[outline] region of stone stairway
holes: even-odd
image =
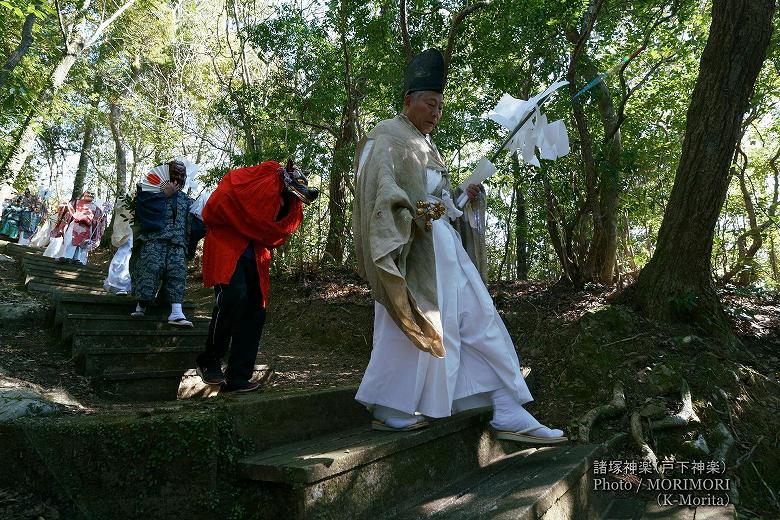
[[[433,421],[429,428],[403,433],[371,431],[367,413],[361,424],[351,427],[334,427],[332,431],[262,449],[239,461],[239,476],[258,485],[257,500],[247,512],[251,518],[411,520],[425,519],[468,520],[475,519],[516,520],[623,519],[736,520],[735,507],[665,507],[635,499],[614,498],[610,493],[594,491],[593,461],[605,457],[602,445],[571,444],[557,447],[536,447],[497,440],[488,425],[492,412],[487,408]],[[325,417],[332,411],[324,408]]]
[[[271,448],[247,457],[240,462],[241,476],[258,484],[266,498],[253,513],[260,518],[323,519],[352,518],[463,518],[552,519],[597,517],[590,502],[589,462],[601,451],[596,445],[576,445],[553,448],[534,448],[495,439],[487,425],[490,410],[476,410],[433,422],[429,428],[405,433],[371,431],[367,420],[359,426]]]
[[[193,317],[194,329],[175,329],[165,322],[170,307],[165,304],[154,303],[149,306],[145,318],[133,318],[129,316],[135,304],[130,297],[108,294],[102,287],[107,272],[95,267],[62,263],[43,256],[40,250],[9,243],[5,245],[5,253],[16,258],[21,262],[25,277],[24,282],[28,290],[49,295],[54,309],[53,323],[60,336],[63,346],[71,350],[78,374],[89,377],[97,390],[118,400],[129,401],[171,400],[176,398],[182,384],[190,397],[199,393],[197,378],[192,370],[194,357],[201,350],[206,339],[209,319]],[[184,302],[183,309],[190,318],[195,314],[194,304]]]
[[[137,511],[147,511],[146,518],[202,518],[227,517],[228,509],[208,510],[192,498],[212,494],[216,479],[226,480],[237,493],[243,518],[272,519],[505,519],[619,519],[682,518],[693,520],[734,518],[733,510],[683,512],[662,510],[643,503],[626,504],[594,491],[591,462],[603,455],[601,446],[574,444],[557,447],[535,447],[497,440],[488,425],[491,412],[482,408],[435,421],[426,429],[401,433],[371,431],[369,413],[354,400],[355,387],[276,394],[258,393],[156,407],[135,417],[64,417],[11,425],[9,430],[0,429],[0,445],[7,443],[22,460],[43,462],[14,466],[0,477],[15,481],[33,474],[36,482],[68,482],[61,474],[90,475],[79,484],[77,502],[95,518],[137,518]],[[90,377],[98,389],[125,401],[171,400],[178,395],[204,395],[191,368],[193,357],[202,348],[208,321],[196,318],[193,330],[170,329],[162,320],[167,314],[167,306],[151,305],[145,318],[131,319],[132,299],[102,292],[103,273],[98,269],[56,263],[39,257],[41,252],[8,245],[4,251],[22,260],[27,289],[50,294],[54,310],[52,320],[63,344],[72,351],[78,372]],[[177,482],[176,493],[166,486],[144,484],[144,479],[125,479],[125,470],[139,471],[148,461],[169,459],[183,432],[197,432],[187,440],[185,455],[155,468],[155,482]],[[233,435],[247,445],[223,475],[213,471],[227,463],[215,446]],[[68,452],[68,463],[59,465],[42,457],[40,438],[46,438],[53,454]],[[147,447],[138,461],[118,454],[136,442]],[[160,442],[144,443],[162,429]],[[109,468],[122,472],[123,486],[116,486],[119,478]],[[104,439],[122,439],[114,444],[104,444]],[[195,309],[185,304],[189,316]],[[114,467],[119,459],[127,466]]]

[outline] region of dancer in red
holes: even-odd
[[[252,391],[260,387],[261,383],[251,380],[263,325],[270,284],[269,273],[271,250],[284,244],[303,220],[302,203],[311,203],[319,192],[306,186],[305,176],[289,161],[286,168],[272,160],[259,165],[230,171],[221,181],[203,209],[203,220],[207,228],[203,254],[203,278],[205,287],[215,287],[216,300],[205,350],[196,360],[197,371],[206,384],[222,384],[227,391]],[[223,374],[221,363],[229,347],[230,353],[226,370]]]

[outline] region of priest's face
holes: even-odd
[[[404,114],[408,117],[418,130],[424,134],[430,134],[433,130],[441,117],[443,108],[443,94],[433,91],[420,91],[418,92],[413,92],[405,96],[404,101]]]

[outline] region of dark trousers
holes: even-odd
[[[203,366],[218,367],[226,353],[230,350],[230,354],[225,375],[229,386],[243,387],[247,384],[252,376],[259,347],[259,341],[265,320],[265,310],[263,306],[259,277],[254,259],[241,257],[238,261],[233,275],[229,284],[215,286],[216,302],[211,319],[205,351],[198,356],[198,364]]]

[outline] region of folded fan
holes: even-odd
[[[169,168],[167,164],[163,164],[155,167],[150,170],[141,181],[140,183],[142,191],[153,192],[162,191],[169,182],[170,181],[169,172]]]

